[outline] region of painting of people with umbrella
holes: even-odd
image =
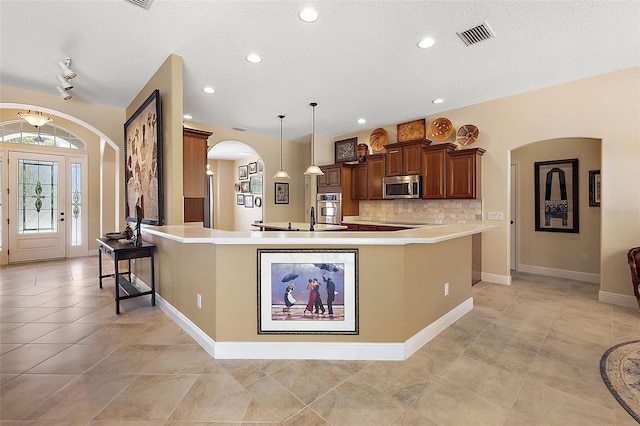
[[[290,332],[338,332],[342,335],[345,330],[352,334],[357,328],[357,250],[288,250],[259,250],[259,306],[260,331],[269,332],[261,326],[267,324],[275,329]]]

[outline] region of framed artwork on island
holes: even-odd
[[[257,249],[258,293],[258,334],[336,334],[355,335],[359,334],[358,291],[358,249]]]
[[[353,161],[357,160],[356,148],[357,144],[357,137],[353,137],[355,138],[351,138],[335,142],[335,163]]]
[[[538,162],[534,162],[535,224],[535,231],[579,233],[579,212],[578,187],[579,183],[578,164],[578,158]]]
[[[275,189],[274,193],[275,199],[275,204],[289,204],[289,183],[276,182],[274,183]]]
[[[262,194],[263,186],[263,180],[262,176],[251,176],[250,179],[250,192],[253,194]]]
[[[137,221],[137,205],[141,215],[140,222],[153,225],[162,225],[163,221],[162,160],[162,145],[161,108],[159,91],[157,88],[124,124],[124,138],[125,208],[125,216],[127,221]]]
[[[237,205],[244,205],[244,194],[236,194],[237,199],[236,201]]]
[[[253,174],[257,173],[257,162],[252,162],[248,164],[248,170],[249,174]]]
[[[596,207],[600,207],[601,191],[601,175],[600,170],[589,170],[589,206]]]
[[[238,179],[241,180],[247,180],[248,178],[248,165],[238,166]]]
[[[254,206],[254,196],[249,194],[245,195],[244,196],[244,204],[245,208],[253,208]]]

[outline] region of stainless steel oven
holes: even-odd
[[[317,215],[316,222],[324,224],[335,224],[340,225],[342,221],[342,193],[324,193],[322,194],[317,194],[316,213]]]

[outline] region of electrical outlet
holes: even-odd
[[[196,303],[198,309],[201,309],[202,302],[202,298],[201,294],[197,294],[197,298]]]
[[[503,220],[504,218],[503,212],[488,212],[487,215],[487,219],[490,220]]]
[[[588,255],[583,253],[582,255],[581,253],[581,255],[580,261],[582,262],[586,262],[584,263],[588,262]]]
[[[444,284],[444,295],[447,296],[449,295],[449,284],[448,282]]]

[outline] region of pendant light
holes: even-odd
[[[18,112],[18,115],[36,128],[44,125],[52,120],[51,117],[43,115],[43,113],[38,111],[31,112],[31,109],[26,113],[22,112]]]
[[[283,136],[282,132],[284,115],[279,115],[280,121],[280,170],[272,177],[275,179],[289,179],[291,178],[289,174],[285,171],[283,170],[282,163],[282,156],[283,150],[282,146],[283,142]]]
[[[319,167],[315,165],[315,154],[314,150],[315,134],[315,108],[317,105],[317,103],[309,103],[312,108],[312,136],[311,143],[312,161],[312,165],[308,167],[304,174],[305,175],[324,175],[324,173]]]

